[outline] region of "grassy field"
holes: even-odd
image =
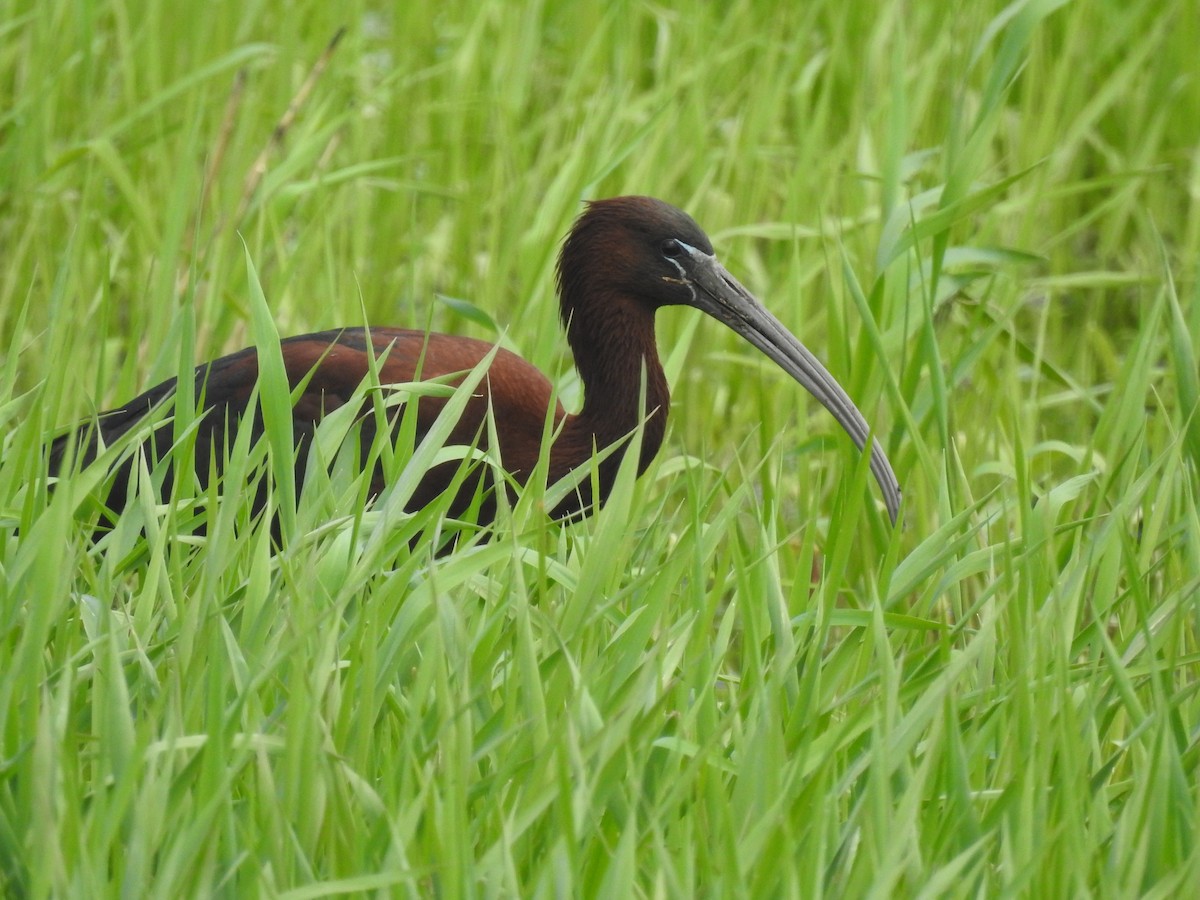
[[[0,19],[0,890],[5,896],[798,896],[1188,896],[1200,886],[1200,502],[1200,286],[1200,20],[1194,0],[991,3],[844,2],[608,3],[182,4],[148,0],[15,0]],[[722,326],[686,309],[661,313],[658,331],[675,397],[667,445],[642,479],[623,478],[603,513],[571,528],[547,521],[543,485],[503,512],[494,537],[433,558],[440,511],[397,519],[395,493],[363,515],[361,480],[341,468],[302,495],[286,550],[277,554],[242,490],[212,501],[205,538],[187,534],[194,503],[156,504],[148,491],[98,547],[92,544],[102,466],[46,491],[44,442],[63,427],[215,355],[289,334],[366,322],[498,338],[552,375],[570,406],[580,394],[557,320],[552,272],[558,245],[585,197],[652,193],[686,208],[709,232],[724,263],[827,363],[879,429],[905,489],[904,529],[891,531],[859,455],[815,402]],[[280,455],[264,446],[234,448],[240,467],[271,467]]]

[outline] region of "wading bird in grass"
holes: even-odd
[[[869,427],[854,403],[821,363],[717,261],[708,237],[689,215],[663,201],[631,195],[589,203],[566,238],[557,266],[561,317],[583,387],[583,405],[577,414],[568,413],[558,402],[551,383],[535,366],[499,348],[445,443],[487,448],[489,406],[502,467],[518,483],[526,482],[540,457],[544,435],[550,435],[548,483],[555,483],[608,447],[616,449],[551,512],[556,519],[587,515],[607,499],[632,432],[644,422],[638,464],[639,475],[662,446],[670,395],[655,343],[654,318],[659,307],[678,305],[700,309],[742,336],[802,385],[832,414],[860,450],[868,447]],[[352,400],[375,356],[382,385],[451,376],[461,379],[495,350],[489,342],[416,330],[347,328],[285,339],[279,346],[291,390],[308,380],[292,408],[292,432],[296,447],[296,484],[302,481],[315,428],[324,415]],[[212,465],[219,465],[238,428],[248,423],[258,437],[263,431],[262,413],[249,408],[260,371],[257,350],[250,348],[199,366],[195,373],[197,405],[196,476],[202,488]],[[55,474],[70,454],[89,464],[105,446],[135,427],[175,390],[174,378],[53,442],[49,467]],[[902,491],[878,440],[870,442],[870,465],[892,522],[896,523]],[[448,489],[459,468],[455,462],[432,467],[408,502],[408,509],[421,508]],[[134,462],[127,458],[116,469],[106,505],[116,515],[126,502]],[[155,426],[145,444],[148,459],[166,459],[174,437],[170,422]],[[416,400],[417,438],[430,428],[447,399],[427,396]],[[462,513],[475,499],[481,473],[460,484],[450,513]],[[362,418],[361,446],[370,448],[377,427],[368,403]],[[476,513],[482,525],[495,515],[495,500],[485,498]],[[375,470],[372,493],[383,491],[383,472]]]

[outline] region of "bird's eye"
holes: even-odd
[[[665,257],[675,259],[684,255],[684,250],[682,244],[675,239],[667,239],[662,244],[660,250]]]

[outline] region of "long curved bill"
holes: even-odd
[[[676,259],[685,283],[691,285],[694,306],[720,321],[747,340],[795,379],[831,413],[861,451],[867,446],[870,428],[862,414],[847,394],[819,360],[806,348],[748,291],[711,255],[681,242],[687,256]],[[897,521],[901,499],[901,490],[891,465],[879,443],[876,439],[870,445],[870,468],[880,488],[892,523]]]

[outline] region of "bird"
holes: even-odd
[[[302,483],[315,430],[323,416],[351,401],[375,358],[383,385],[442,378],[455,385],[494,352],[482,380],[452,430],[446,445],[488,446],[490,410],[502,468],[516,484],[525,484],[542,453],[543,439],[549,440],[547,484],[553,484],[589,462],[597,451],[613,448],[592,477],[584,478],[549,515],[570,521],[593,513],[609,495],[634,431],[642,424],[638,475],[643,473],[663,445],[671,396],[655,340],[655,313],[665,306],[693,307],[722,323],[754,346],[815,397],[834,417],[861,452],[866,450],[891,523],[896,525],[902,493],[891,463],[858,408],[822,363],[718,261],[709,238],[689,214],[663,200],[642,196],[622,196],[588,202],[563,242],[556,270],[560,317],[583,389],[582,408],[572,414],[563,407],[549,378],[519,356],[484,340],[411,329],[349,327],[286,338],[279,345],[292,394],[304,384],[291,409],[297,485]],[[262,416],[252,398],[259,376],[258,352],[253,346],[196,367],[196,479],[205,490],[211,465],[218,467],[238,428],[251,427],[255,438],[263,433]],[[49,450],[49,474],[61,475],[69,459],[76,468],[93,463],[104,448],[138,425],[177,390],[174,378],[54,439]],[[410,511],[427,505],[450,487],[459,466],[443,462],[426,473],[408,503]],[[448,512],[455,516],[472,506],[481,527],[492,523],[496,498],[476,499],[482,473],[461,484]],[[113,470],[105,504],[112,523],[126,504],[135,461],[128,455]],[[174,436],[170,421],[153,426],[143,446],[149,459],[167,459]],[[418,439],[430,427],[447,400],[442,395],[415,398]],[[377,431],[376,418],[363,409],[361,446],[369,449]],[[375,497],[386,487],[378,467],[370,485]],[[172,475],[168,471],[162,490],[169,496]],[[264,505],[263,486],[255,505]]]

